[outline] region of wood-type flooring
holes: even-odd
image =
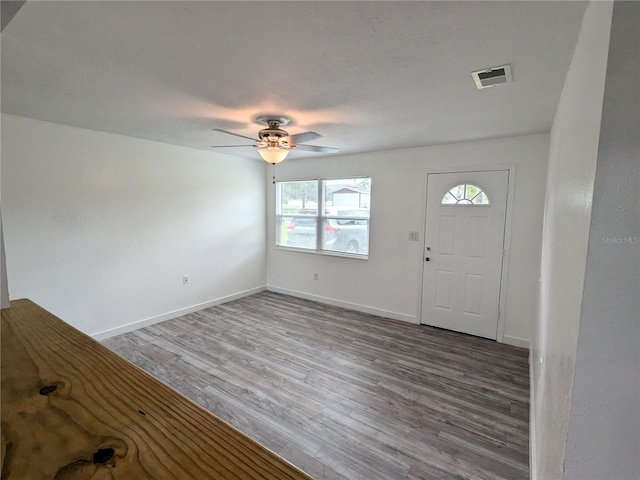
[[[528,449],[529,378],[527,350],[453,332],[388,319],[266,291],[109,339],[104,344],[317,479],[403,479],[474,480],[478,479],[529,479]]]

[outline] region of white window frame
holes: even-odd
[[[325,249],[323,248],[325,235],[324,226],[325,220],[344,220],[345,216],[327,215],[326,211],[325,182],[336,180],[365,179],[371,180],[371,176],[354,176],[352,177],[340,177],[276,181],[275,210],[275,220],[276,232],[275,241],[277,249],[296,252],[343,257],[365,260],[369,259],[371,231],[371,221],[370,216],[349,216],[348,220],[367,222],[367,242],[368,246],[366,254],[358,253],[352,253]],[[300,214],[284,214],[280,211],[282,206],[281,199],[281,184],[290,183],[295,182],[317,182],[318,191],[317,206],[317,211],[315,216]],[[277,229],[282,228],[282,223],[284,218],[314,218],[316,222],[316,243],[315,248],[306,248],[287,245],[282,245],[278,244],[280,236]],[[371,186],[369,190],[369,195],[371,195]]]
[[[486,207],[491,206],[491,202],[483,187],[473,182],[464,182],[451,186],[445,193],[440,202],[440,206],[445,207]],[[465,189],[463,198],[458,199],[451,191],[460,186],[464,186]],[[479,192],[469,199],[467,198],[466,187],[471,186],[477,188]],[[486,203],[475,203],[472,201],[480,195],[483,195],[486,200]],[[457,201],[454,203],[445,203],[445,199],[448,194]]]

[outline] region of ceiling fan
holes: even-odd
[[[213,145],[212,148],[222,148],[245,147],[249,146],[256,147],[261,157],[267,162],[273,165],[278,164],[286,158],[290,151],[294,149],[322,153],[333,153],[338,151],[338,148],[322,146],[309,145],[300,142],[310,141],[322,137],[318,133],[310,131],[291,135],[280,127],[285,126],[291,123],[291,119],[287,117],[279,115],[262,115],[254,119],[257,123],[268,126],[258,132],[258,140],[247,136],[224,130],[215,128],[212,130],[253,141],[251,145]]]

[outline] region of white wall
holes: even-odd
[[[276,178],[282,180],[360,176],[372,176],[370,253],[367,261],[275,249],[274,187],[268,174],[267,208],[268,216],[268,255],[267,280],[268,288],[412,322],[417,322],[421,298],[420,286],[423,264],[422,255],[426,172],[440,169],[463,168],[516,164],[514,211],[505,317],[505,341],[526,346],[533,333],[535,298],[538,277],[540,245],[548,147],[548,136],[544,134],[514,138],[342,156],[326,156],[316,159],[288,160],[276,167]],[[420,231],[421,242],[408,242],[408,231]],[[319,272],[319,281],[313,281],[313,272]]]
[[[123,331],[131,322],[152,321],[173,316],[225,298],[265,287],[265,166],[259,162],[127,137],[69,127],[7,115],[2,115],[2,208],[10,295],[12,299],[28,297],[88,334]],[[183,286],[182,275],[190,275],[191,284]]]
[[[562,478],[563,463],[580,316],[596,163],[611,17],[611,2],[592,2],[586,10],[582,27],[551,132],[549,163],[542,247],[539,318],[532,348],[533,367],[532,376],[532,478],[555,480]]]
[[[640,479],[640,473],[640,2],[614,2],[598,155],[582,305],[566,450],[564,479]]]

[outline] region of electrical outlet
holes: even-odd
[[[314,273],[314,280],[319,280],[319,276],[318,273]]]
[[[415,231],[410,231],[408,236],[408,240],[411,241],[418,241],[419,239],[419,232]]]
[[[183,283],[184,284],[186,285],[190,283],[190,279],[189,275],[185,275],[182,277]]]

